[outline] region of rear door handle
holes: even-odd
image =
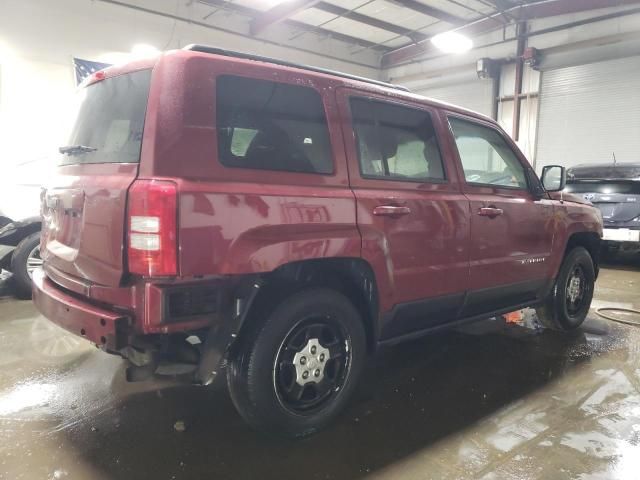
[[[488,216],[486,217],[494,218],[503,214],[503,210],[495,207],[481,207],[478,211],[478,215],[481,216]]]
[[[377,216],[384,216],[397,217],[409,214],[411,211],[409,207],[403,206],[385,205],[381,205],[374,208],[373,214]]]

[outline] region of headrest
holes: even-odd
[[[396,155],[398,147],[398,141],[394,131],[387,128],[381,128],[378,135],[378,139],[382,154],[385,160],[393,157]]]

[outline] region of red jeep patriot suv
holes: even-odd
[[[526,307],[537,307],[542,324],[560,330],[572,330],[584,322],[593,294],[602,224],[598,210],[561,193],[565,179],[563,167],[546,167],[541,182],[506,132],[488,117],[412,94],[399,87],[339,73],[206,47],[194,46],[94,73],[80,90],[81,101],[68,146],[61,147],[61,164],[42,196],[43,225],[41,251],[45,266],[33,275],[34,304],[50,320],[129,362],[127,377],[135,381],[156,374],[183,374],[205,385],[224,371],[233,401],[241,415],[255,427],[295,437],[311,433],[336,416],[347,403],[367,358],[377,348],[438,329]]]

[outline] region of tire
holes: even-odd
[[[232,400],[240,415],[253,427],[266,433],[290,438],[303,437],[314,433],[326,425],[340,413],[353,393],[364,366],[367,354],[365,331],[359,314],[350,301],[338,292],[324,288],[313,288],[296,293],[283,301],[264,319],[254,319],[241,339],[240,348],[230,361],[227,371],[227,381]],[[321,367],[320,381],[315,380]]]
[[[559,331],[569,331],[578,328],[584,321],[589,311],[594,292],[595,278],[595,270],[592,258],[588,251],[582,247],[576,247],[567,254],[564,259],[552,290],[542,306],[537,309],[538,318],[544,327]],[[571,283],[574,278],[580,279],[573,289]]]
[[[13,275],[12,279],[14,284],[17,297],[26,299],[31,298],[31,277],[28,271],[27,264],[28,260],[34,249],[39,249],[40,241],[40,230],[27,236],[18,244],[12,255],[11,262],[11,271]],[[39,260],[39,252],[37,257]]]

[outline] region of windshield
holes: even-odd
[[[67,145],[61,146],[62,158],[61,165],[93,163],[138,163],[139,159],[151,72],[149,69],[105,79],[79,90],[80,100],[78,113]]]

